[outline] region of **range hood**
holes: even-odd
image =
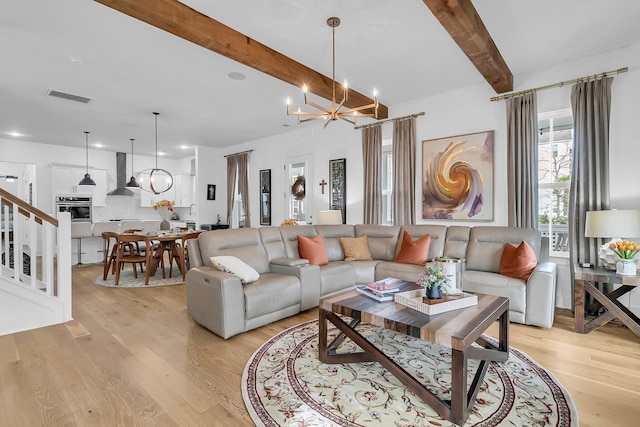
[[[132,191],[125,187],[126,183],[126,153],[122,152],[116,152],[116,178],[117,188],[107,194],[107,195],[112,196],[134,196],[134,193]]]

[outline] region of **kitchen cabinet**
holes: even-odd
[[[190,207],[194,202],[194,177],[189,173],[181,173],[174,176],[175,197],[176,207]]]
[[[105,169],[89,169],[90,176],[96,182],[96,186],[81,186],[77,184],[83,179],[86,172],[86,167],[63,165],[51,165],[53,196],[73,194],[91,196],[93,206],[106,206],[106,200],[107,174]]]

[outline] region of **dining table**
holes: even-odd
[[[169,264],[171,269],[172,261],[175,258],[181,274],[184,280],[186,273],[186,265],[184,253],[184,244],[178,244],[178,241],[182,239],[186,235],[194,233],[193,229],[184,231],[167,231],[148,233],[146,235],[153,243],[157,243],[160,247],[151,255],[150,263],[147,267],[151,276],[157,272],[158,266],[162,264],[164,253],[168,251],[169,257]],[[163,268],[163,279],[165,275]]]

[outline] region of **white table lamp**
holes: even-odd
[[[640,237],[640,210],[602,210],[600,211],[590,211],[586,213],[585,224],[585,237],[594,238],[611,238],[615,241],[624,238],[628,239],[636,237]],[[617,258],[613,252],[609,247],[610,242],[606,242],[599,250],[599,258],[604,267],[610,269],[616,269]]]
[[[317,224],[321,225],[342,224],[342,212],[339,210],[322,210],[318,212],[318,220]]]

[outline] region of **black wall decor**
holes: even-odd
[[[329,174],[330,178],[329,185],[329,193],[330,201],[329,208],[332,210],[340,210],[342,213],[342,220],[343,224],[346,224],[346,158],[338,159],[330,160],[329,165]]]

